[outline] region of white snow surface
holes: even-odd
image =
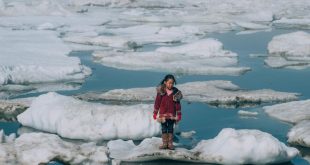
[[[122,161],[135,162],[155,160],[160,159],[169,159],[190,162],[215,163],[218,164],[264,164],[285,162],[289,161],[299,154],[299,151],[295,148],[286,146],[286,145],[268,133],[257,130],[251,130],[245,129],[241,130],[237,130],[230,128],[224,128],[217,136],[212,139],[200,141],[194,148],[189,150],[177,147],[175,151],[167,150],[159,150],[158,147],[161,143],[161,139],[155,137],[144,139],[139,145],[135,145],[132,141],[116,140],[108,142],[108,146],[110,153],[110,157]]]
[[[57,134],[63,137],[73,139],[96,140],[125,139],[129,139],[138,140],[158,135],[161,133],[160,124],[152,119],[153,108],[153,104],[140,104],[128,106],[110,105],[105,105],[97,103],[91,103],[75,99],[69,96],[64,96],[51,91],[49,93],[41,95],[35,99],[27,110],[16,117],[22,125]]]

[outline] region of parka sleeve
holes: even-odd
[[[162,97],[161,97],[160,93],[157,93],[154,104],[154,114],[157,114],[159,110],[160,106],[161,100]]]

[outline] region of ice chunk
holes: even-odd
[[[108,162],[107,148],[103,146],[98,146],[93,142],[80,144],[72,142],[68,142],[53,134],[41,133],[27,133],[22,135],[13,141],[2,143],[0,145],[0,162],[6,164],[8,163],[13,164],[23,164],[27,165],[34,164],[40,164],[47,163],[55,159],[60,161],[65,162],[72,164],[100,164]]]
[[[303,120],[307,120],[310,119],[310,113],[309,108],[310,104],[310,100],[303,100],[301,101],[296,101],[268,106],[263,107],[263,108],[267,114],[273,117],[283,121],[293,123],[297,123]]]
[[[170,43],[181,42],[196,40],[199,38],[198,35],[202,36],[204,33],[197,27],[189,25],[173,26],[168,27],[162,26],[157,26],[151,25],[145,24],[147,25],[142,25],[132,26],[124,28],[105,29],[104,32],[109,33],[127,38],[131,41],[137,43],[138,45],[142,45],[154,43]]]
[[[1,38],[0,39],[0,85],[11,84],[24,84],[46,82],[51,82],[75,80],[82,80],[91,74],[91,69],[85,66],[81,65],[80,59],[76,57],[69,57],[68,55],[71,50],[57,37],[57,33],[50,31],[19,30],[12,31],[4,29],[0,29]]]
[[[242,22],[236,21],[238,22],[234,22],[239,26],[242,27],[246,30],[263,30],[270,29],[270,26],[259,24],[254,23],[250,22]]]
[[[108,143],[108,147],[110,152],[110,157],[117,160],[132,162],[136,162],[163,159],[167,159],[190,162],[212,163],[221,164],[264,164],[288,162],[300,153],[296,148],[286,146],[286,145],[268,133],[257,130],[237,130],[230,128],[224,128],[214,139],[204,140],[200,141],[193,149],[189,150],[177,147],[175,151],[167,150],[159,150],[158,147],[161,143],[161,139],[157,138],[152,138],[144,139],[139,145],[135,145],[132,141],[115,140]]]
[[[226,104],[241,105],[245,104],[252,103],[258,104],[268,102],[276,102],[296,100],[298,94],[294,93],[280,92],[268,89],[256,90],[243,90],[241,89],[230,81],[216,80],[211,81],[204,81],[190,82],[182,84],[178,84],[177,88],[182,91],[185,101],[194,102],[203,102],[208,103],[213,105]],[[156,93],[155,87],[148,87],[144,88],[117,89],[115,89],[103,93],[91,92],[79,95],[75,97],[85,100],[106,101],[125,101],[140,102],[142,101],[147,102],[151,102],[154,100]]]
[[[188,131],[186,132],[180,132],[180,136],[183,138],[192,138],[196,133],[196,131]]]
[[[297,31],[299,32],[296,32],[285,34],[280,35],[273,37],[272,41],[269,42],[268,47],[269,56],[265,61],[266,64],[271,67],[278,68],[286,68],[284,67],[291,68],[302,69],[310,66],[310,34],[306,32],[301,31]]]
[[[242,110],[239,110],[238,113],[239,115],[244,116],[257,116],[258,114],[258,112],[254,112]]]
[[[22,98],[6,100],[0,100],[0,120],[3,121],[16,121],[17,119],[17,115],[18,115],[26,110],[31,104],[31,103],[35,97],[30,97],[26,98]]]
[[[158,135],[160,132],[160,124],[152,118],[153,104],[141,104],[128,106],[106,105],[81,101],[68,96],[64,96],[50,91],[49,93],[41,95],[35,99],[27,110],[21,114],[17,116],[18,121],[23,125],[35,128],[40,130],[58,134],[63,137],[74,139],[95,140],[106,140],[119,138],[124,139],[141,139]]]
[[[310,18],[298,18],[288,19],[284,17],[285,18],[281,18],[283,19],[273,21],[273,25],[278,28],[287,28],[304,29],[310,29]]]
[[[101,46],[117,48],[121,48],[125,49],[126,48],[130,48],[135,47],[133,46],[137,44],[134,42],[132,42],[127,38],[119,36],[111,36],[99,35],[95,33],[90,35],[89,33],[83,33],[79,34],[75,34],[71,36],[67,36],[62,39],[66,42],[76,43],[79,44],[90,45]]]
[[[76,90],[80,88],[83,82],[83,80],[73,80],[75,81],[62,82],[42,83],[36,83],[24,85],[13,84],[9,84],[0,86],[0,99],[7,99],[23,94],[27,94],[39,92],[58,91],[72,90]]]
[[[310,120],[303,120],[296,125],[292,127],[290,131],[288,133],[288,142],[293,144],[302,145],[300,146],[310,147]]]
[[[218,41],[214,39],[203,39],[195,42],[174,47],[170,48],[166,47],[161,47],[157,49],[153,52],[128,52],[104,51],[102,52],[98,51],[93,54],[95,61],[107,66],[118,68],[120,69],[137,70],[166,71],[181,74],[211,75],[240,75],[250,70],[250,68],[246,67],[237,67],[238,62],[237,55],[231,51],[223,50],[223,45]],[[197,46],[199,48],[197,51]]]

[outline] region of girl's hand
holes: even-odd
[[[154,113],[153,115],[153,119],[156,120],[157,118],[157,114]]]
[[[179,122],[181,119],[181,115],[178,115],[176,121],[177,122]]]

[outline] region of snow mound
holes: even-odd
[[[283,34],[273,37],[273,39],[269,42],[268,47],[269,56],[265,61],[266,64],[271,67],[276,68],[292,68],[301,69],[309,67],[310,61],[310,34],[306,32],[300,31],[295,32],[286,34]]]
[[[137,140],[158,135],[160,134],[160,124],[152,119],[152,115],[153,109],[153,105],[149,104],[141,104],[128,106],[106,105],[81,101],[68,96],[64,96],[50,91],[49,93],[41,95],[35,99],[27,110],[16,117],[22,125],[57,134],[63,137],[74,139],[95,140],[107,140],[120,138],[121,139],[132,139]]]

